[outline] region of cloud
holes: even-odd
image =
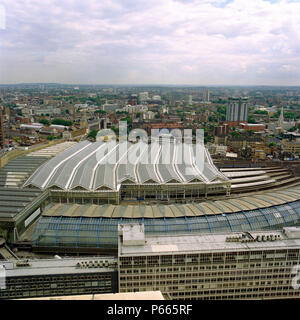
[[[48,81],[74,83],[136,83],[173,84],[180,83],[205,85],[214,84],[300,84],[300,21],[298,17],[300,10],[300,3],[286,0],[277,1],[255,0],[248,1],[240,0],[188,0],[138,0],[88,0],[84,1],[74,0],[14,0],[0,0],[5,8],[6,16],[6,30],[0,30],[0,82],[4,83]],[[293,66],[289,70],[286,66]]]

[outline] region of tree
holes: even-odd
[[[248,118],[248,123],[252,123],[255,124],[256,122],[253,116],[250,115]]]
[[[298,129],[295,125],[294,127],[292,127],[287,131],[292,132],[293,132],[297,130]]]
[[[264,110],[256,110],[255,109],[254,114],[263,114],[267,115],[268,113],[268,111]]]
[[[52,122],[52,124],[61,125],[67,126],[71,126],[72,125],[72,121],[69,121],[61,119],[54,119]]]
[[[38,122],[40,123],[48,126],[50,125],[50,121],[49,121],[46,119],[42,119]]]
[[[106,111],[98,109],[93,113],[107,114],[106,113]]]
[[[284,118],[290,119],[294,119],[295,121],[296,117],[296,112],[284,112]]]
[[[241,136],[241,133],[236,131],[232,131],[231,134],[232,137],[236,137]]]
[[[112,127],[110,129],[114,131],[117,137],[119,134],[119,128],[114,126],[110,126]]]
[[[97,134],[99,130],[92,130],[88,135],[87,137],[90,138],[96,139]]]
[[[47,135],[47,140],[51,141],[55,139],[59,139],[61,137],[55,136],[49,135],[48,137]]]

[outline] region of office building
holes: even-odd
[[[206,102],[210,102],[210,94],[209,90],[205,90],[203,96],[203,101]]]
[[[59,256],[54,259],[20,260],[18,261],[2,261],[1,264],[5,270],[5,282],[0,291],[0,299],[28,298],[35,297],[84,294],[116,293],[118,289],[117,264],[117,258],[111,257],[66,258],[62,259]]]
[[[119,249],[118,254],[119,292],[134,292],[154,290],[159,290],[164,294],[169,294],[171,299],[206,299],[210,300],[247,299],[267,299],[300,298],[300,291],[297,282],[297,277],[293,268],[299,264],[300,241],[300,227],[285,228],[281,231],[257,231],[230,233],[191,235],[153,235],[145,237],[143,224],[130,226],[119,225]]]
[[[238,98],[230,97],[228,100],[228,104],[226,114],[226,122],[228,122],[233,125],[235,124],[239,124],[241,122],[248,122],[248,98]]]

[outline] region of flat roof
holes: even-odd
[[[300,248],[300,238],[288,238],[283,231],[251,231],[250,233],[253,238],[260,236],[267,236],[274,235],[279,236],[281,240],[268,241],[238,242],[233,242],[225,241],[230,237],[242,237],[244,233],[242,232],[226,233],[213,234],[187,235],[168,235],[150,236],[146,235],[146,242],[144,246],[124,246],[119,240],[119,256],[159,255],[170,254],[181,254],[204,253],[224,252],[233,251],[275,250]]]
[[[117,259],[111,256],[105,257],[96,257],[68,258],[56,259],[38,259],[34,260],[12,261],[5,261],[0,263],[5,266],[6,272],[6,277],[27,276],[35,276],[49,274],[49,275],[89,273],[110,272],[114,271],[117,267]],[[100,262],[105,263],[106,260],[112,266],[107,268],[104,264],[101,268]],[[18,266],[19,263],[28,263],[28,266]],[[79,263],[84,264],[83,268],[78,265]],[[92,266],[89,267],[90,261]]]
[[[69,296],[65,296],[45,297],[37,298],[17,299],[20,300],[166,300],[160,291],[145,291],[143,292],[133,292],[123,293],[101,294],[79,295]]]

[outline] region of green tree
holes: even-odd
[[[248,118],[248,123],[252,123],[255,124],[256,122],[253,116],[251,114]]]
[[[72,121],[69,121],[61,119],[54,119],[52,122],[52,124],[61,125],[67,126],[71,126],[72,125]]]
[[[284,112],[284,118],[290,119],[294,119],[295,120],[297,116],[296,113],[297,112]]]
[[[255,109],[254,114],[263,114],[267,115],[268,113],[268,111],[264,110],[256,110]]]
[[[49,121],[46,119],[42,119],[38,122],[40,123],[48,126],[50,125],[50,121]]]
[[[287,131],[292,132],[293,132],[297,130],[298,129],[295,125],[294,127],[292,127]]]
[[[110,126],[112,127],[110,129],[114,131],[117,137],[119,134],[119,128],[114,126]]]
[[[106,111],[98,109],[93,113],[107,114],[106,113]]]
[[[61,137],[55,136],[49,135],[48,137],[47,135],[47,140],[51,141],[55,139],[59,139]]]
[[[96,139],[97,134],[99,130],[92,130],[88,135],[87,137],[90,138]]]

